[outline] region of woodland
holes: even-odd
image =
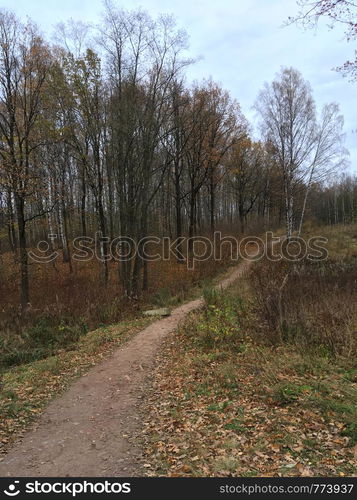
[[[103,16],[97,25],[71,20],[57,23],[53,39],[46,39],[34,21],[19,19],[12,11],[0,9],[0,453],[4,453],[54,396],[151,322],[142,315],[144,308],[170,308],[202,296],[202,308],[192,313],[165,345],[153,376],[153,390],[148,392],[146,416],[139,418],[145,471],[140,474],[177,475],[351,475],[356,464],[357,178],[345,146],[344,120],[337,102],[328,102],[318,107],[314,98],[314,88],[294,66],[281,67],[271,82],[262,82],[260,91],[252,103],[258,120],[254,125],[244,116],[238,99],[212,77],[200,81],[190,81],[189,68],[197,62],[189,53],[188,33],[178,27],[172,15],[154,17],[142,9],[126,11],[108,0],[103,3]],[[195,241],[205,238],[214,242],[217,232],[223,237],[260,237],[270,231],[294,246],[299,238],[325,237],[328,260],[313,263],[303,256],[293,261],[239,263],[247,272],[227,291],[217,291],[217,282],[234,264],[224,252],[220,258],[189,264],[195,257]],[[298,1],[301,11],[285,24],[297,24],[309,29],[325,17],[331,25],[343,25],[347,42],[356,39],[355,3],[345,0]],[[337,71],[356,84],[356,60],[342,61]],[[176,254],[164,260],[164,249],[154,242],[177,241]],[[162,252],[156,260],[143,257],[145,247],[155,254]]]

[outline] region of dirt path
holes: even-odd
[[[141,429],[139,409],[157,352],[163,339],[175,329],[188,313],[202,306],[204,300],[196,299],[173,310],[171,316],[156,321],[140,332],[108,359],[91,369],[88,373],[73,384],[63,395],[51,402],[35,426],[13,447],[0,464],[0,476],[15,476],[19,477],[40,476],[127,476],[140,475],[138,460],[140,449],[135,438]],[[232,271],[229,277],[220,282],[217,288],[226,288],[242,275],[250,265],[250,261],[244,261]]]

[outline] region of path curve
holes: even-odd
[[[107,359],[96,366],[70,386],[64,394],[52,401],[32,429],[18,442],[13,446],[0,465],[0,476],[23,477],[85,477],[114,477],[138,475],[139,469],[138,460],[140,449],[134,436],[141,431],[140,410],[140,403],[144,396],[148,377],[154,365],[156,355],[164,338],[176,329],[187,314],[203,305],[203,299],[199,298],[174,309],[169,317],[154,322],[137,334]],[[236,267],[227,278],[220,282],[216,288],[226,288],[246,272],[252,261],[245,260]]]

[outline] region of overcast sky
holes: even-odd
[[[178,25],[188,32],[190,39],[190,55],[203,57],[188,70],[189,79],[202,79],[210,76],[228,90],[240,103],[244,114],[256,126],[256,119],[252,106],[264,81],[271,81],[282,65],[295,67],[310,81],[318,108],[331,101],[338,102],[345,119],[346,145],[350,152],[351,170],[357,173],[357,134],[356,111],[357,83],[353,84],[331,69],[352,57],[354,47],[344,41],[341,29],[329,30],[323,21],[317,31],[303,31],[295,26],[281,27],[288,16],[296,14],[297,8],[295,0],[180,0],[175,3],[171,0],[120,0],[119,5],[124,8],[142,7],[154,16],[160,13],[172,13],[176,17]],[[38,24],[42,31],[50,37],[55,23],[70,18],[97,23],[103,9],[101,0],[15,0],[0,0],[0,6],[13,10],[21,17],[29,16]]]

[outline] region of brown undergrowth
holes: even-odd
[[[220,294],[207,290],[205,310],[193,314],[174,337],[168,341],[160,357],[145,412],[145,428],[143,432],[144,466],[149,476],[347,476],[356,474],[357,444],[357,394],[356,347],[357,315],[356,264],[353,239],[346,237],[349,250],[344,247],[340,255],[335,247],[327,262],[272,263],[263,260],[254,265],[250,276]]]

